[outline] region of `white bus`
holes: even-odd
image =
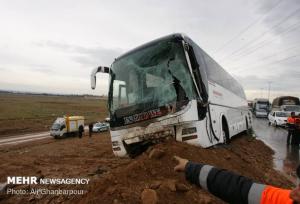
[[[242,86],[187,36],[180,34],[174,34],[152,41],[128,52],[117,58],[110,67],[99,67],[93,70],[91,76],[91,85],[94,90],[96,83],[96,72],[109,73],[110,77],[108,100],[108,107],[110,115],[110,129],[113,151],[116,156],[133,156],[143,150],[144,147],[170,136],[177,140],[198,146],[207,147],[220,143],[228,143],[231,137],[250,128],[251,124],[251,114],[247,107],[247,101]]]

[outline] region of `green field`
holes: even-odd
[[[108,115],[106,105],[106,99],[98,97],[84,96],[64,96],[42,95],[18,94],[0,93],[0,136],[9,135],[13,135],[31,132],[42,131],[48,130],[56,118],[66,115],[78,115],[86,117],[86,124],[90,122],[101,121]]]

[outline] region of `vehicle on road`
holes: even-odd
[[[108,131],[109,129],[109,124],[107,123],[102,122],[98,122],[94,124],[93,127],[92,131],[95,132],[99,132]]]
[[[247,100],[248,105],[248,109],[251,110],[253,109],[253,101],[251,100]]]
[[[283,111],[288,113],[291,114],[291,112],[295,112],[295,115],[299,115],[300,113],[300,105],[282,105],[280,109]]]
[[[79,130],[81,126],[84,128],[84,120],[85,120],[83,116],[63,116],[65,117],[60,117],[55,120],[50,130],[50,135],[54,137],[55,138],[57,138],[70,135],[75,135],[79,133]]]
[[[270,103],[268,99],[258,98],[259,99],[254,99],[253,104],[253,113],[255,116],[256,117],[263,117],[267,118],[268,116],[268,115],[270,108]]]
[[[275,98],[272,103],[272,110],[283,110],[281,109],[285,107],[283,106],[300,106],[300,101],[298,97],[290,96],[282,96]]]
[[[100,72],[110,74],[110,84],[108,96],[108,106],[110,118],[110,130],[114,155],[118,156],[135,155],[141,151],[145,146],[162,140],[166,137],[172,137],[179,141],[198,146],[207,147],[221,143],[228,143],[231,137],[250,128],[252,124],[251,112],[247,109],[247,102],[244,91],[241,85],[193,41],[184,34],[174,34],[155,40],[130,51],[115,59],[110,68],[101,66],[93,70],[91,76],[91,86],[94,90],[96,83],[96,74]]]
[[[281,111],[273,111],[268,115],[269,125],[274,125],[275,127],[280,126],[286,126],[287,122],[287,119],[289,115],[288,113]]]

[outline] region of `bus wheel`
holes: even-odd
[[[227,123],[225,118],[223,116],[222,121],[222,132],[223,142],[224,144],[228,144],[230,143],[229,132]]]

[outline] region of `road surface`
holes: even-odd
[[[41,132],[39,133],[34,133],[22,135],[17,136],[1,137],[0,140],[0,146],[7,145],[17,144],[31,141],[43,139],[51,137],[49,132]]]
[[[52,136],[50,136],[50,132],[48,130],[47,132],[33,133],[26,134],[14,136],[2,137],[0,137],[0,146],[9,145],[13,145],[27,142],[44,139],[48,138],[52,138]],[[88,126],[85,126],[85,130],[87,133],[88,129]]]
[[[279,127],[268,126],[268,119],[261,119],[253,118],[253,128],[258,139],[262,140],[262,141],[273,149],[275,153],[274,156],[274,163],[276,169],[281,171],[293,181],[296,182],[296,177],[295,170],[299,164],[299,147],[292,146],[287,144],[287,137],[288,133],[286,129]]]

